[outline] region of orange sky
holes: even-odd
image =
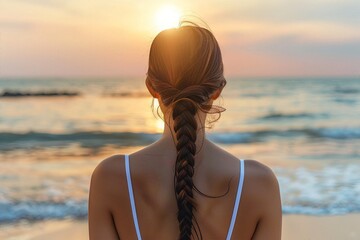
[[[78,76],[82,77],[105,76],[144,76],[146,72],[148,52],[152,40],[158,31],[155,21],[157,12],[162,6],[171,4],[183,12],[197,15],[206,21],[217,38],[222,49],[226,76],[286,76],[343,75],[360,75],[360,2],[355,0],[293,0],[289,1],[281,0],[257,1],[252,0],[234,1],[192,1],[188,0],[176,1],[141,1],[119,0],[102,1],[98,0],[0,0],[0,77],[13,76],[29,77],[34,76]]]

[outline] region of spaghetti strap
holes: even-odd
[[[237,193],[235,202],[232,216],[226,240],[230,240],[231,238],[235,223],[239,205],[241,196],[244,179],[244,161],[242,158],[240,161],[240,171]]]
[[[129,160],[129,155],[127,154],[125,154],[125,168],[127,181],[128,189],[130,200],[131,207],[132,211],[133,219],[136,232],[136,233],[138,240],[139,240],[143,239],[141,238],[139,226],[137,216],[135,202],[134,197],[132,184],[131,179],[130,167]]]

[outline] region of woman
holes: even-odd
[[[163,135],[158,141],[130,155],[114,155],[104,160],[97,166],[92,175],[89,197],[89,228],[90,240],[137,239],[183,240],[196,239],[206,239],[276,240],[281,239],[281,203],[277,179],[269,168],[254,160],[240,160],[207,139],[205,133],[205,122],[207,114],[220,113],[222,109],[212,105],[213,100],[218,98],[226,83],[223,74],[222,56],[217,42],[212,33],[206,29],[198,26],[181,24],[179,28],[164,30],[157,35],[151,45],[146,85],[151,95],[158,100],[165,122]]]

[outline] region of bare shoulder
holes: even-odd
[[[246,191],[245,198],[248,208],[252,210],[256,220],[256,228],[252,238],[257,240],[262,239],[276,240],[281,239],[281,232],[282,212],[281,199],[278,181],[272,169],[267,166],[266,165],[254,160],[246,160],[245,169],[245,178],[244,182]]]
[[[90,187],[93,190],[97,189],[96,191],[101,193],[109,197],[110,196],[116,197],[119,193],[118,189],[120,188],[123,183],[124,175],[124,155],[117,154],[108,157],[104,159],[100,162],[98,164],[93,171],[91,177],[91,182]]]
[[[93,171],[91,177],[88,204],[88,212],[89,234],[90,239],[120,239],[114,220],[116,203],[123,207],[124,202],[123,197],[119,196],[121,192],[119,185],[123,184],[120,177],[121,172],[121,163],[124,157],[120,155],[114,155],[103,159],[105,160],[100,161]]]
[[[271,168],[255,160],[250,159],[245,161],[245,184],[252,186],[248,188],[252,194],[251,195],[262,198],[268,196],[273,196],[279,194],[279,184],[276,176]]]
[[[272,169],[266,165],[256,160],[248,159],[246,160],[245,161],[246,173],[252,177],[257,179],[258,180],[268,182],[277,182],[277,179]]]
[[[92,174],[92,177],[97,177],[102,179],[110,177],[121,174],[122,171],[121,171],[124,159],[124,155],[118,154],[116,154],[108,157],[99,162],[97,166],[95,168]]]

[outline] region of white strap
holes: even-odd
[[[139,240],[143,239],[141,238],[139,226],[136,212],[136,208],[134,198],[133,190],[132,186],[130,170],[129,161],[129,155],[125,154],[125,166],[127,181],[128,188],[130,200],[132,212],[134,224],[138,240]]]
[[[226,239],[226,240],[230,240],[232,235],[233,230],[235,223],[239,205],[240,201],[241,195],[244,179],[244,161],[242,158],[240,161],[240,173],[238,186],[236,198],[235,202],[232,216],[231,220],[230,225]]]

